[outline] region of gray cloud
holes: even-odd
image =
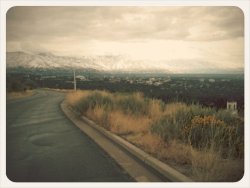
[[[72,55],[76,56],[102,54],[106,55],[113,54],[117,55],[122,54],[131,56],[135,59],[140,59],[162,61],[159,65],[163,67],[168,66],[176,70],[189,70],[191,66],[194,71],[202,71],[218,69],[232,69],[237,68],[242,69],[244,66],[244,16],[241,10],[236,7],[88,7],[14,7],[9,10],[7,14],[6,26],[7,42],[7,51],[15,51],[19,50],[35,52],[40,51],[46,51],[61,55]]]
[[[7,41],[22,40],[45,40],[49,41],[61,37],[66,37],[79,38],[82,40],[89,40],[93,39],[104,40],[129,40],[152,39],[187,40],[221,40],[230,38],[243,37],[243,14],[240,9],[233,7],[15,7],[8,11],[7,18]],[[201,28],[196,34],[192,34],[192,28]]]

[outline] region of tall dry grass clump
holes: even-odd
[[[87,97],[91,94],[91,91],[86,90],[84,91],[77,90],[76,92],[71,92],[70,94],[66,95],[66,100],[69,105],[73,107],[76,107],[81,100],[86,98]]]
[[[141,92],[131,93],[110,93],[106,91],[79,91],[68,94],[66,99],[69,105],[108,130],[120,136],[161,160],[171,164],[177,169],[191,177],[197,181],[238,181],[242,176],[244,169],[244,123],[243,119],[236,115],[232,115],[229,111],[223,110],[216,111],[212,108],[203,107],[197,104],[192,104],[188,105],[183,103],[177,102],[166,104],[161,100],[145,98]]]
[[[117,134],[122,135],[130,134],[143,133],[148,130],[150,125],[151,121],[148,117],[142,116],[137,117],[122,113],[121,111],[115,111],[111,113],[109,118],[110,126],[111,131]]]

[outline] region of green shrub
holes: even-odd
[[[181,129],[175,124],[174,118],[166,117],[164,117],[154,122],[151,127],[150,131],[155,134],[159,135],[165,142],[168,142],[173,139],[177,138],[179,134]]]
[[[97,106],[104,107],[105,110],[109,110],[113,109],[114,103],[111,98],[107,96],[103,96],[101,93],[95,92],[93,94],[86,97],[81,98],[77,104],[75,104],[75,108],[79,111],[83,113],[84,113],[89,109],[93,109]]]
[[[209,108],[204,108],[199,105],[190,105],[178,109],[173,113],[160,118],[152,123],[150,131],[155,134],[159,135],[166,142],[176,139],[180,140],[185,143],[189,144],[193,147],[202,150],[214,149],[222,155],[226,157],[243,157],[244,151],[243,145],[244,141],[244,124],[243,120],[236,116],[233,116],[229,113],[222,111],[218,113],[215,109]],[[229,125],[226,123],[229,122]]]
[[[242,119],[236,114],[232,114],[230,111],[226,110],[219,110],[215,115],[217,118],[223,120],[227,125],[234,126],[242,126],[244,123]]]
[[[113,102],[111,98],[107,96],[103,96],[101,93],[95,92],[95,93],[87,97],[86,100],[90,101],[89,102],[89,108],[93,109],[97,106],[105,107],[103,108],[107,110],[109,109],[112,109],[113,107]]]
[[[179,139],[183,140],[181,132],[184,126],[189,125],[194,116],[201,115],[212,114],[216,111],[210,108],[203,108],[199,105],[194,105],[193,103],[193,105],[182,107],[178,109],[173,113],[171,115],[167,115],[156,121],[152,123],[151,130],[151,132],[157,134],[166,141],[168,141],[171,139]]]
[[[187,111],[188,111],[192,114],[191,117],[193,118],[195,116],[204,116],[213,115],[217,112],[216,111],[214,108],[204,107],[200,106],[202,105],[197,104],[193,104],[188,106],[187,107]]]
[[[148,103],[144,100],[145,99],[141,100],[132,95],[130,95],[125,97],[124,97],[118,100],[117,105],[124,113],[134,115],[146,115],[148,112]]]
[[[74,103],[74,108],[78,111],[82,113],[84,113],[88,110],[89,106],[89,102],[85,99],[87,98],[81,98],[75,105]]]
[[[190,143],[193,146],[200,149],[201,148],[205,148],[210,147],[212,143],[213,144],[217,145],[217,140],[219,136],[220,140],[223,136],[222,132],[223,133],[226,126],[224,122],[215,118],[214,116],[195,116],[191,121],[191,123],[184,126],[182,130],[182,134],[185,139],[185,141]]]
[[[242,157],[242,151],[240,151],[239,147],[243,142],[242,136],[239,131],[241,127],[234,126],[230,126],[226,125],[224,121],[218,119],[214,116],[195,116],[191,121],[191,123],[183,127],[182,132],[183,137],[185,141],[194,147],[200,149],[212,149],[220,153],[226,157]]]

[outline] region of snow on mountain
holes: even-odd
[[[7,52],[7,67],[17,67],[19,66],[27,68],[49,68],[68,67],[75,67],[77,68],[84,67],[84,64],[79,64],[79,61],[75,58],[58,56],[52,55],[54,54],[46,53],[31,54],[24,52]]]
[[[133,71],[142,71],[146,72],[155,71],[162,71],[167,72],[169,71],[160,69],[158,65],[154,63],[148,64],[143,61],[136,61],[128,59],[122,56],[105,55],[99,56],[101,55],[93,56],[74,57],[62,56],[57,56],[50,53],[41,53],[33,54],[25,52],[7,52],[7,68],[21,67],[28,68],[44,68],[48,69],[53,68],[70,68],[74,67],[75,68],[94,69],[100,71],[120,71],[124,72]]]

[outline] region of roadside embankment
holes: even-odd
[[[243,176],[244,168],[244,122],[242,118],[225,110],[216,110],[212,108],[203,107],[197,104],[188,105],[183,103],[178,102],[166,104],[159,100],[146,98],[140,93],[111,93],[103,91],[79,91],[68,94],[66,100],[69,106],[81,115],[86,117],[97,123],[99,127],[107,131],[120,137],[149,155],[166,164],[196,181],[210,181],[214,182],[223,181],[227,181],[231,182],[238,181]]]

